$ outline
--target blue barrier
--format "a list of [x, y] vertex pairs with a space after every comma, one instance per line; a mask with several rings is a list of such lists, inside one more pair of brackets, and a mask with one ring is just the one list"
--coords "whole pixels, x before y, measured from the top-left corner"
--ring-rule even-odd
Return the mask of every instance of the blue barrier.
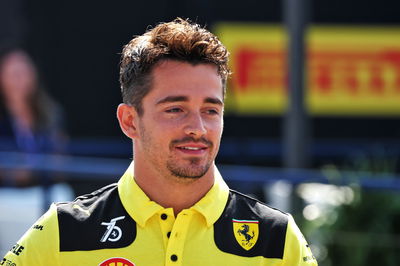
[[[259, 167], [240, 165], [218, 165], [219, 170], [226, 180], [230, 181], [249, 182], [262, 184], [279, 180], [284, 180], [293, 184], [312, 182], [340, 185], [347, 185], [354, 184], [366, 189], [400, 190], [400, 176], [388, 174], [375, 174], [368, 172], [340, 171], [335, 169], [324, 169], [320, 170], [304, 169], [291, 169], [277, 168]], [[48, 172], [50, 177], [53, 172], [65, 173], [72, 182], [75, 179], [100, 179], [115, 180], [116, 177], [120, 177], [130, 163], [130, 159], [117, 159], [57, 155], [39, 154], [26, 154], [14, 152], [0, 152], [0, 169], [28, 169], [32, 171]], [[27, 156], [29, 156], [29, 160], [25, 160]]]

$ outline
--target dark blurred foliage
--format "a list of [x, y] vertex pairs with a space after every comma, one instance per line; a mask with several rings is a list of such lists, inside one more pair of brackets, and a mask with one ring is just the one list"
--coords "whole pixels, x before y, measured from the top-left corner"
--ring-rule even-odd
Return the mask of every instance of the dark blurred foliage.
[[321, 228], [321, 234], [327, 229], [326, 236], [329, 240], [327, 247], [329, 259], [332, 265], [380, 265], [393, 266], [397, 265], [400, 260], [400, 230], [399, 226], [400, 220], [400, 199], [397, 192], [392, 193], [360, 190], [357, 201], [350, 205], [343, 205], [337, 209], [338, 215], [338, 220], [327, 228]]
[[[400, 199], [398, 190], [379, 190], [372, 188], [362, 187], [361, 183], [363, 179], [368, 178], [373, 181], [379, 182], [381, 178], [387, 178], [394, 173], [396, 164], [394, 159], [385, 156], [384, 150], [375, 150], [375, 154], [360, 154], [353, 158], [348, 157], [342, 166], [327, 165], [324, 171], [330, 180], [330, 184], [336, 184], [338, 188], [343, 188], [345, 184], [340, 181], [343, 175], [352, 175], [352, 181], [344, 187], [352, 190], [352, 201], [334, 206], [325, 203], [319, 203], [324, 214], [314, 220], [307, 220], [299, 211], [296, 217], [309, 241], [314, 247], [320, 266], [348, 266], [364, 266], [375, 265], [396, 266], [400, 260], [400, 205]], [[326, 199], [333, 195], [325, 195]]]

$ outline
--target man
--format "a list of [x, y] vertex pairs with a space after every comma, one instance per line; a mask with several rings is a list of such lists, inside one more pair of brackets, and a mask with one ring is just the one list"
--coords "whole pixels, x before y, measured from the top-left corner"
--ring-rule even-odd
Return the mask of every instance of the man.
[[228, 189], [214, 164], [222, 133], [225, 86], [229, 71], [227, 66], [228, 52], [214, 35], [197, 25], [181, 19], [177, 19], [172, 22], [160, 24], [143, 35], [135, 38], [124, 47], [121, 61], [120, 78], [124, 103], [118, 106], [117, 115], [122, 131], [133, 140], [134, 160], [117, 184], [110, 185], [91, 194], [79, 197], [74, 202], [53, 204], [46, 214], [33, 226], [5, 257], [4, 262], [19, 265], [277, 265], [317, 265], [306, 242], [291, 216], [269, 207], [249, 197]]

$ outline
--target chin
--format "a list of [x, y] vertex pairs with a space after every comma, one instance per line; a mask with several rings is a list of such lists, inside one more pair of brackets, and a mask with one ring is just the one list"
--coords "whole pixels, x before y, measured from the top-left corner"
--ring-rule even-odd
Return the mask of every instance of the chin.
[[175, 165], [167, 165], [167, 167], [171, 174], [172, 175], [180, 179], [192, 180], [196, 180], [201, 178], [208, 172], [211, 165], [212, 164], [205, 164], [207, 165], [198, 166], [198, 165], [194, 166], [178, 167]]

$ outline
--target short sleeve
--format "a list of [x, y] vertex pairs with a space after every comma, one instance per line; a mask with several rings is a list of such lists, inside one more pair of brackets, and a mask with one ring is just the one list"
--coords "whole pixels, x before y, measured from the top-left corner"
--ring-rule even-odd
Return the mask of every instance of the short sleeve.
[[284, 265], [297, 266], [316, 266], [318, 265], [316, 260], [312, 253], [310, 248], [306, 240], [298, 227], [295, 222], [292, 216], [289, 216], [286, 238], [285, 242], [284, 257]]
[[59, 247], [58, 223], [57, 218], [57, 209], [55, 204], [52, 204], [50, 208], [22, 237], [11, 249], [5, 256], [3, 260], [4, 265], [13, 265], [24, 266], [33, 265], [37, 266], [44, 265], [52, 265], [56, 266], [60, 264], [58, 263]]

